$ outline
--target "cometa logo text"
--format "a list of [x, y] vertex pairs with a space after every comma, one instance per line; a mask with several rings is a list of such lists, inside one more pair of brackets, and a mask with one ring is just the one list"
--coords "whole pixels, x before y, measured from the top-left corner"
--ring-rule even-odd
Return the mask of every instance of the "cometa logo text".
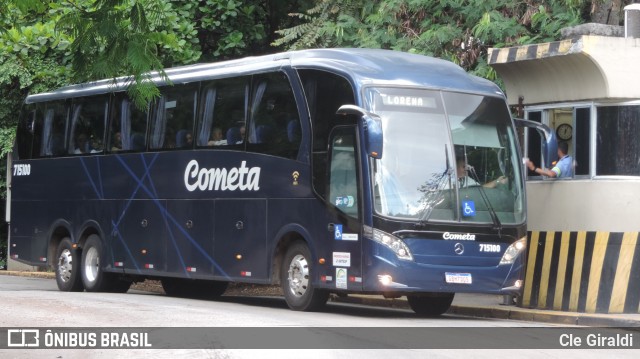
[[246, 161], [242, 161], [240, 167], [234, 167], [229, 169], [223, 168], [200, 168], [199, 163], [195, 160], [191, 160], [186, 166], [184, 174], [184, 183], [187, 190], [191, 192], [197, 189], [201, 191], [221, 190], [222, 191], [233, 191], [237, 190], [244, 191], [258, 191], [261, 167], [246, 167]]
[[473, 234], [468, 233], [464, 234], [460, 233], [454, 233], [447, 232], [443, 233], [443, 239], [448, 240], [464, 240], [475, 241], [475, 235]]

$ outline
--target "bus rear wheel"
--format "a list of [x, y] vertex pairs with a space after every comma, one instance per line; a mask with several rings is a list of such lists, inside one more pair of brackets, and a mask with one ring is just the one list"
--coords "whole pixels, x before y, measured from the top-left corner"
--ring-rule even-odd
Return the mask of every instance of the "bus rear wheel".
[[108, 273], [103, 270], [104, 254], [102, 243], [100, 239], [97, 235], [90, 235], [87, 240], [84, 246], [82, 256], [82, 280], [85, 290], [89, 292], [109, 292], [122, 293], [127, 292], [132, 282], [121, 279], [117, 274], [112, 273]]
[[285, 299], [287, 304], [291, 309], [301, 311], [313, 311], [321, 309], [326, 303], [329, 296], [329, 292], [314, 287], [312, 283], [312, 271], [313, 271], [311, 254], [307, 246], [301, 242], [296, 242], [288, 249], [283, 262], [281, 270], [281, 283]]
[[83, 290], [83, 284], [80, 277], [80, 255], [77, 249], [73, 247], [71, 240], [66, 236], [59, 244], [56, 251], [56, 261], [54, 265], [56, 282], [60, 291], [78, 292]]
[[454, 293], [428, 293], [430, 294], [412, 295], [407, 295], [408, 302], [413, 311], [418, 315], [427, 317], [438, 316], [446, 312], [450, 307], [454, 297]]

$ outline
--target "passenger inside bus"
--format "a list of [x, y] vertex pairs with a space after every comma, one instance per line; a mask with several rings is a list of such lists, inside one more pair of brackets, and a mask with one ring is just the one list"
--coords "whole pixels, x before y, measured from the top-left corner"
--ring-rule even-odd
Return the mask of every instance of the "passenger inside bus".
[[244, 141], [246, 129], [245, 121], [238, 121], [235, 127], [232, 127], [228, 130], [226, 135], [227, 139], [227, 144], [242, 144]]
[[193, 144], [193, 138], [192, 133], [188, 130], [184, 130], [184, 129], [178, 131], [176, 137], [176, 147], [179, 148], [191, 148]]
[[121, 134], [120, 132], [116, 132], [113, 136], [111, 150], [112, 152], [121, 151], [122, 149], [122, 141]]
[[166, 130], [164, 141], [162, 147], [166, 149], [171, 149], [176, 148], [176, 136], [175, 131], [172, 130], [174, 129], [168, 128]]
[[99, 153], [103, 152], [103, 146], [102, 142], [100, 138], [96, 136], [92, 136], [91, 139], [91, 143], [90, 141], [91, 148], [90, 153]]
[[218, 127], [214, 127], [212, 131], [211, 138], [210, 142], [209, 140], [208, 142], [208, 146], [214, 146], [227, 145], [227, 141], [223, 136], [222, 130]]
[[83, 154], [88, 152], [88, 148], [87, 135], [83, 133], [80, 133], [76, 139], [76, 144], [74, 152], [74, 154]]

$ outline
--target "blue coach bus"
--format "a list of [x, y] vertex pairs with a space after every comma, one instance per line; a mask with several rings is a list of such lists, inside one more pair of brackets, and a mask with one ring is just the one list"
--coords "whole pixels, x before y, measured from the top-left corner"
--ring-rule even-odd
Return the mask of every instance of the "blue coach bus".
[[471, 76], [450, 62], [395, 51], [362, 49], [327, 49], [298, 51], [225, 62], [167, 69], [166, 77], [151, 73], [162, 94], [144, 109], [133, 106], [126, 93], [128, 79], [98, 81], [28, 96], [19, 121], [16, 145], [11, 161], [10, 258], [33, 265], [54, 267], [59, 290], [126, 292], [133, 281], [159, 278], [167, 295], [213, 297], [223, 294], [229, 282], [280, 284], [289, 307], [295, 310], [319, 310], [332, 293], [368, 293], [396, 297], [406, 295], [416, 314], [439, 315], [449, 308], [456, 292], [512, 294], [520, 292], [526, 242], [526, 204], [521, 157], [515, 127], [502, 92], [491, 82]]

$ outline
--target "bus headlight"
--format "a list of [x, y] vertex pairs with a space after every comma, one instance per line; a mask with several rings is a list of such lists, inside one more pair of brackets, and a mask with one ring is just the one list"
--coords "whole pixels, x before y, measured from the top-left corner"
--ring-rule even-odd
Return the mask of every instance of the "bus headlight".
[[399, 259], [412, 261], [413, 257], [409, 249], [405, 243], [399, 238], [385, 232], [375, 229], [373, 231], [373, 240], [387, 247], [393, 251]]
[[526, 237], [524, 237], [519, 240], [511, 244], [506, 250], [500, 261], [500, 265], [512, 264], [515, 259], [526, 247]]

